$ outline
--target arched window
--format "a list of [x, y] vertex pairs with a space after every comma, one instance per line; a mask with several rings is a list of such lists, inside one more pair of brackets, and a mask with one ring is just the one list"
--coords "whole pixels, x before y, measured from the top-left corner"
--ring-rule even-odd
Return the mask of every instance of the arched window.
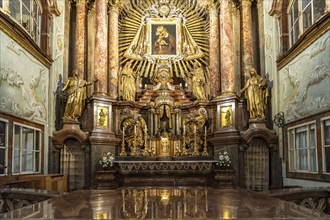
[[18, 23], [23, 27], [35, 42], [39, 45], [40, 45], [40, 39], [41, 15], [42, 9], [41, 11], [41, 6], [38, 0], [0, 0], [0, 9], [9, 15]]
[[306, 30], [326, 13], [326, 0], [291, 0], [287, 10], [289, 17], [289, 28], [290, 42], [290, 46], [292, 46]]

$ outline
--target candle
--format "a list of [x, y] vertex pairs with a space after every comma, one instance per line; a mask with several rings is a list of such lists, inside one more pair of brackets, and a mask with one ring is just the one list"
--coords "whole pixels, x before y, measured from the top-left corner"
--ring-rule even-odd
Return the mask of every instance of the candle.
[[207, 127], [205, 125], [205, 138], [207, 134]]
[[196, 133], [196, 123], [194, 126], [194, 133]]
[[136, 135], [136, 125], [134, 125], [134, 135]]
[[183, 134], [185, 134], [185, 125], [183, 125]]

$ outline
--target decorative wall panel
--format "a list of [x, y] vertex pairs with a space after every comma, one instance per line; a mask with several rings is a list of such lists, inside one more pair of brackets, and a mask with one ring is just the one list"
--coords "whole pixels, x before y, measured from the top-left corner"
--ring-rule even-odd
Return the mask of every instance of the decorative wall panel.
[[26, 119], [41, 123], [45, 123], [47, 120], [48, 104], [48, 93], [49, 71], [47, 68], [38, 61], [28, 52], [2, 32], [0, 32], [0, 53], [4, 55], [0, 61], [0, 110], [16, 116], [22, 117]]

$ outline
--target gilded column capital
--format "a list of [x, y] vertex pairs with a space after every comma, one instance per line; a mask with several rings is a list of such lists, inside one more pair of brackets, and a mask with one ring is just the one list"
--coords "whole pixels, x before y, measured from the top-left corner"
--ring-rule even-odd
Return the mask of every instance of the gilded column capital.
[[108, 12], [110, 12], [110, 11], [119, 13], [120, 9], [120, 5], [119, 0], [108, 0]]
[[208, 0], [208, 8], [209, 12], [218, 12], [219, 8], [219, 0]]
[[95, 0], [87, 0], [87, 9], [89, 13], [94, 13], [95, 11]]
[[233, 7], [237, 9], [239, 9], [240, 5], [242, 0], [231, 0], [232, 2]]
[[255, 0], [232, 0], [235, 1], [240, 1], [242, 5], [248, 6], [252, 4], [252, 3], [256, 3], [259, 1]]

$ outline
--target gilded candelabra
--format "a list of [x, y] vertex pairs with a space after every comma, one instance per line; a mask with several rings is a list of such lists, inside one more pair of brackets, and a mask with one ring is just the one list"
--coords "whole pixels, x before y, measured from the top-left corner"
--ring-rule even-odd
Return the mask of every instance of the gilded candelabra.
[[205, 125], [204, 143], [204, 146], [202, 155], [204, 156], [208, 156], [209, 155], [207, 149], [207, 128]]
[[185, 124], [183, 127], [183, 138], [182, 149], [181, 156], [187, 156], [186, 146], [186, 142], [185, 138], [186, 134], [185, 129]]
[[133, 146], [131, 154], [131, 156], [138, 156], [136, 146], [137, 148], [137, 144], [136, 140], [137, 142], [136, 137], [136, 125], [134, 125], [134, 135]]
[[144, 133], [144, 139], [145, 149], [143, 153], [143, 156], [149, 156], [150, 155], [149, 152], [149, 148], [147, 138], [147, 126], [145, 126]]
[[199, 154], [197, 147], [197, 136], [196, 123], [194, 126], [194, 147], [192, 155], [194, 156], [198, 156]]
[[123, 127], [122, 142], [122, 144], [120, 156], [127, 156], [127, 153], [125, 151], [125, 127]]

